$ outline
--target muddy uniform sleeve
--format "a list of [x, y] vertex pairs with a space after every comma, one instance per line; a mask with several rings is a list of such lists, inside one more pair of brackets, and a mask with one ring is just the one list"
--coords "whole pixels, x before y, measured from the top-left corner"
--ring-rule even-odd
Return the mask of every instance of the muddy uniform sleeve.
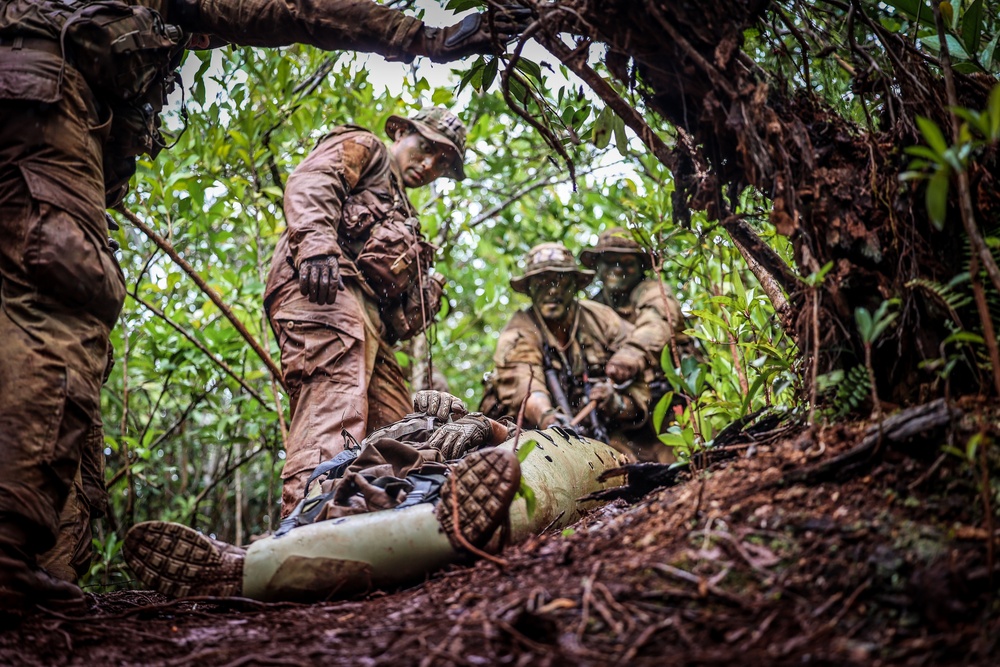
[[644, 280], [634, 291], [631, 299], [636, 312], [635, 329], [624, 344], [643, 353], [649, 367], [658, 367], [662, 350], [669, 344], [670, 332], [670, 322], [673, 322], [675, 336], [679, 339], [683, 336], [684, 322], [680, 307], [669, 287], [664, 284], [662, 293], [656, 280]]
[[[613, 353], [627, 346], [638, 328], [618, 316], [612, 308], [590, 302], [587, 307], [592, 317], [581, 319], [581, 326], [586, 322], [595, 330], [590, 334], [602, 343], [605, 349]], [[639, 413], [636, 418], [626, 423], [618, 423], [611, 426], [625, 430], [635, 429], [643, 425], [647, 420], [651, 401], [651, 391], [649, 385], [641, 377], [630, 384], [623, 392], [632, 399]]]
[[274, 47], [300, 43], [312, 45], [327, 50], [347, 50], [378, 53], [390, 60], [412, 60], [415, 54], [409, 49], [416, 35], [423, 27], [423, 22], [394, 9], [379, 5], [369, 0], [174, 0], [171, 18], [192, 32], [206, 33], [235, 44], [249, 46]]
[[296, 270], [302, 261], [313, 257], [331, 255], [340, 256], [341, 252], [338, 240], [338, 227], [341, 221], [343, 204], [348, 195], [358, 183], [365, 170], [379, 152], [386, 149], [376, 136], [367, 132], [359, 132], [354, 136], [338, 141], [324, 140], [295, 170], [289, 178], [286, 186], [284, 204], [290, 253]]
[[543, 363], [541, 334], [531, 319], [524, 311], [519, 311], [511, 320], [501, 333], [494, 356], [496, 370], [495, 381], [499, 399], [508, 414], [516, 414], [523, 400], [529, 395], [529, 385], [532, 393], [537, 391], [549, 394], [545, 381]]

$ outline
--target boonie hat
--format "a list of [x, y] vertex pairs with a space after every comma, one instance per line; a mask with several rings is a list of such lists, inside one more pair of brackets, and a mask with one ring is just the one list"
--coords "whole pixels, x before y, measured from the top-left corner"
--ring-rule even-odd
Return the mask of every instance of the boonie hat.
[[652, 267], [649, 255], [630, 235], [624, 228], [618, 227], [607, 230], [600, 234], [596, 246], [582, 251], [580, 255], [580, 260], [582, 264], [589, 268], [595, 269], [601, 255], [606, 254], [633, 255], [637, 256], [644, 270], [648, 270]]
[[455, 114], [442, 107], [425, 107], [409, 118], [393, 115], [389, 116], [385, 125], [385, 132], [393, 140], [399, 130], [405, 128], [415, 130], [444, 149], [449, 159], [449, 168], [445, 175], [457, 181], [465, 179], [464, 164], [465, 143], [467, 131], [465, 126]]
[[523, 275], [511, 278], [510, 283], [512, 288], [519, 293], [528, 294], [528, 280], [533, 276], [548, 272], [563, 273], [573, 273], [576, 277], [576, 290], [582, 289], [593, 280], [595, 272], [587, 270], [581, 270], [572, 254], [563, 244], [555, 242], [549, 242], [534, 246], [529, 252], [525, 261], [525, 271]]

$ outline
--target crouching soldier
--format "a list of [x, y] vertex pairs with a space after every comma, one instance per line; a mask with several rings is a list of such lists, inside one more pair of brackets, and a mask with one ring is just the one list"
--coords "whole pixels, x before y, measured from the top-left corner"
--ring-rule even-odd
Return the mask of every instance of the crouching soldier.
[[[683, 332], [686, 326], [680, 306], [668, 285], [651, 274], [652, 264], [649, 254], [621, 228], [614, 228], [601, 233], [596, 246], [581, 252], [580, 260], [583, 265], [596, 271], [601, 288], [593, 301], [612, 307], [620, 317], [636, 326], [623, 345], [607, 362], [606, 375], [615, 382], [625, 382], [633, 378], [644, 377], [651, 389], [651, 406], [655, 406], [664, 395], [673, 390], [662, 371], [661, 358], [665, 353], [675, 365], [674, 349], [681, 359], [695, 354], [694, 340]], [[660, 444], [650, 422], [638, 454], [642, 460], [673, 462], [672, 452]], [[685, 404], [685, 398], [675, 394], [673, 400], [675, 406]]]
[[608, 443], [620, 451], [634, 456], [632, 435], [647, 422], [650, 397], [649, 389], [643, 377], [628, 378], [626, 383], [615, 384], [605, 376], [605, 366], [625, 345], [635, 328], [606, 305], [577, 299], [577, 293], [593, 279], [594, 272], [580, 269], [570, 251], [560, 243], [543, 243], [531, 249], [527, 257], [524, 275], [510, 279], [515, 291], [531, 296], [531, 306], [516, 313], [501, 332], [494, 357], [496, 369], [493, 378], [500, 412], [515, 418], [524, 403], [523, 424], [529, 428], [545, 428], [555, 425], [573, 425], [591, 437]]

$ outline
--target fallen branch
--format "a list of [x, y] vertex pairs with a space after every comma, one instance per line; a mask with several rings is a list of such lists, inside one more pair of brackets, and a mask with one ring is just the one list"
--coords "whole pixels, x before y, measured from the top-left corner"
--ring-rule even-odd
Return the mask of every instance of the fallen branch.
[[917, 436], [926, 435], [948, 424], [959, 412], [952, 407], [943, 398], [898, 413], [869, 428], [861, 443], [848, 451], [822, 463], [791, 472], [779, 480], [779, 484], [813, 484], [841, 477], [849, 476], [875, 463], [879, 453], [884, 453], [885, 448], [878, 445], [884, 440], [887, 445], [902, 444]]

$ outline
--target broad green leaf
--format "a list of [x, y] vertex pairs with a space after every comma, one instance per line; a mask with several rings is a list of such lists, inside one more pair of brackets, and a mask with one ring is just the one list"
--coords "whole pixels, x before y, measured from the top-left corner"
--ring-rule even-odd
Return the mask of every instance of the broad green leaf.
[[928, 3], [923, 0], [884, 0], [886, 4], [897, 9], [912, 19], [919, 19], [919, 22], [931, 27], [935, 25], [934, 20], [933, 11]]
[[993, 62], [997, 46], [1000, 39], [1000, 30], [999, 30], [987, 44], [982, 53], [980, 61], [982, 65], [987, 71], [991, 71], [993, 68]]
[[980, 43], [982, 26], [982, 10], [983, 0], [974, 0], [965, 12], [962, 21], [962, 40], [969, 54], [976, 54]]
[[935, 122], [923, 116], [917, 116], [916, 121], [921, 132], [930, 147], [938, 156], [942, 157], [947, 149], [948, 145], [941, 130]]
[[947, 202], [949, 187], [949, 172], [944, 169], [939, 169], [931, 178], [928, 183], [926, 198], [926, 204], [929, 216], [932, 223], [940, 232], [943, 228], [947, 212]]
[[[949, 53], [954, 60], [959, 61], [966, 61], [971, 59], [959, 39], [947, 33], [946, 42]], [[928, 48], [936, 52], [941, 52], [940, 42], [937, 36], [921, 37], [921, 42]]]
[[481, 88], [484, 90], [489, 89], [495, 79], [498, 72], [499, 58], [493, 56], [486, 64], [483, 71], [482, 82]]
[[665, 394], [657, 403], [654, 409], [653, 418], [654, 429], [657, 433], [661, 432], [663, 424], [670, 409], [674, 396], [674, 392], [670, 391]]
[[610, 141], [613, 132], [614, 122], [614, 114], [607, 105], [599, 114], [593, 126], [592, 140], [596, 148], [601, 149], [606, 148]]

